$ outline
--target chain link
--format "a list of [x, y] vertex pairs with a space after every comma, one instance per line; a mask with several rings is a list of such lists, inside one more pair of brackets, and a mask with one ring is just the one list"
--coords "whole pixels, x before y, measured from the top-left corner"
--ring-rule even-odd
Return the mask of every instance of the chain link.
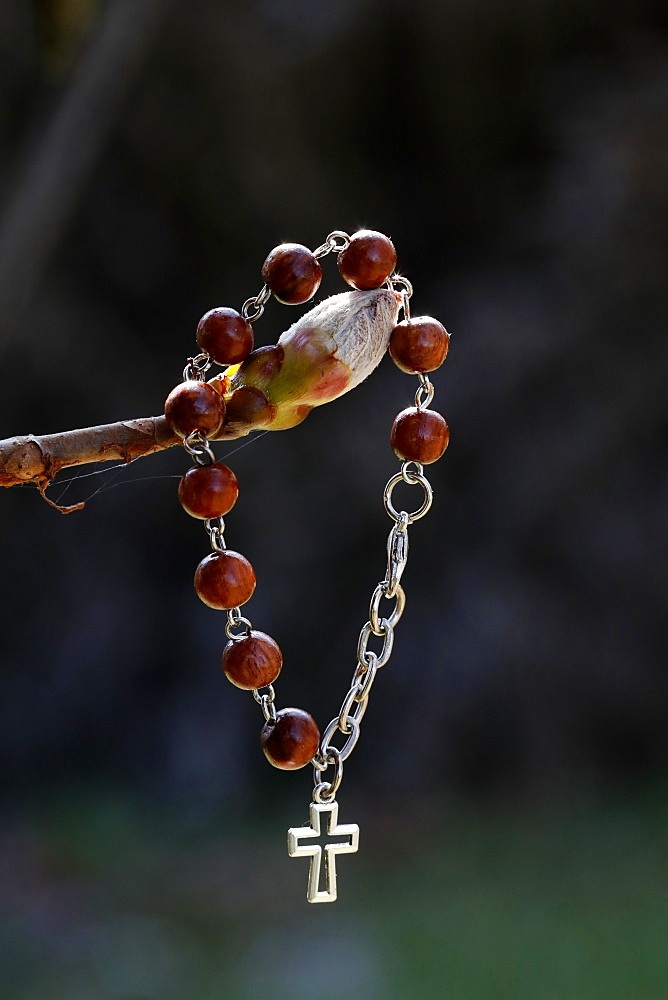
[[187, 363], [183, 371], [183, 381], [196, 381], [203, 380], [205, 375], [212, 365], [211, 356], [207, 353], [200, 353], [198, 356], [187, 358]]
[[205, 520], [204, 524], [209, 536], [211, 547], [216, 553], [220, 554], [224, 552], [226, 548], [224, 539], [225, 523], [223, 517], [221, 516], [217, 518]]
[[188, 435], [183, 439], [183, 445], [188, 454], [192, 457], [196, 464], [203, 466], [209, 465], [215, 461], [215, 456], [212, 450], [209, 442], [205, 435], [199, 430], [195, 430]]
[[263, 315], [265, 306], [271, 297], [271, 292], [266, 283], [257, 295], [249, 298], [242, 304], [241, 314], [247, 321], [252, 322], [258, 319]]
[[[370, 624], [373, 634], [379, 637], [385, 635], [388, 628], [394, 629], [402, 616], [405, 605], [405, 594], [402, 588], [398, 583], [394, 594], [390, 597], [387, 593], [387, 585], [385, 579], [375, 587], [370, 606]], [[379, 617], [380, 601], [384, 598], [395, 601], [395, 606], [390, 616]]]
[[265, 721], [272, 724], [276, 722], [275, 696], [275, 692], [272, 684], [267, 684], [264, 689], [261, 688], [252, 690], [253, 697], [260, 706], [264, 716]]
[[[433, 489], [424, 474], [423, 464], [404, 460], [399, 471], [391, 477], [384, 490], [384, 507], [394, 523], [387, 539], [387, 564], [385, 578], [374, 588], [369, 607], [369, 619], [361, 629], [357, 647], [357, 662], [350, 687], [343, 700], [339, 713], [323, 731], [318, 751], [311, 760], [314, 770], [314, 802], [332, 801], [342, 780], [343, 762], [349, 757], [358, 742], [361, 723], [367, 708], [370, 692], [378, 672], [390, 659], [394, 642], [394, 631], [405, 609], [405, 593], [400, 582], [408, 560], [408, 527], [427, 513], [433, 501]], [[396, 509], [393, 502], [394, 489], [401, 483], [410, 486], [420, 486], [425, 494], [421, 506], [412, 512]], [[406, 319], [410, 319], [408, 302], [413, 292], [411, 282], [394, 274], [388, 281], [389, 289], [400, 292]], [[433, 385], [425, 375], [420, 374], [415, 401], [418, 409], [428, 406], [434, 395]], [[340, 749], [331, 744], [337, 732], [347, 738]], [[336, 766], [335, 775], [331, 782], [324, 779], [323, 774], [330, 765]], [[377, 652], [368, 646], [373, 636], [382, 640], [382, 648]], [[395, 602], [383, 616], [380, 609], [383, 599]], [[329, 251], [324, 243], [321, 255]]]
[[[313, 798], [316, 803], [324, 803], [333, 800], [337, 791], [340, 786], [343, 775], [343, 757], [334, 747], [328, 747], [329, 752], [324, 762], [324, 767], [318, 767], [314, 764], [314, 787]], [[335, 773], [331, 781], [322, 781], [322, 774], [329, 765], [335, 766]]]
[[350, 242], [350, 236], [343, 231], [334, 231], [327, 236], [324, 243], [313, 251], [313, 255], [317, 258], [323, 257], [332, 252], [339, 253], [346, 249]]
[[[398, 523], [407, 516], [409, 525], [423, 517], [430, 509], [433, 499], [433, 491], [431, 485], [422, 472], [404, 474], [403, 470], [391, 477], [386, 486], [384, 493], [384, 500], [385, 508], [389, 516]], [[394, 488], [401, 482], [411, 485], [420, 485], [424, 491], [424, 499], [422, 505], [414, 512], [397, 511], [392, 502]]]
[[417, 409], [423, 409], [429, 407], [434, 395], [434, 386], [426, 375], [419, 373], [420, 384], [415, 395], [415, 405]]
[[[249, 636], [252, 629], [252, 625], [251, 621], [242, 615], [239, 607], [235, 607], [228, 610], [228, 619], [225, 628], [225, 632], [228, 638], [233, 640]], [[240, 625], [243, 630], [239, 633], [235, 631]]]

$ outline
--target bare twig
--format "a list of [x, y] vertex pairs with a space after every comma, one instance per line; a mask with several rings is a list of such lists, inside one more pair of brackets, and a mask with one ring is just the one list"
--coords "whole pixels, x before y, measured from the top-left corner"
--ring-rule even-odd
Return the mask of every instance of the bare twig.
[[[164, 416], [136, 419], [42, 436], [29, 435], [11, 438], [0, 442], [0, 486], [8, 487], [30, 483], [35, 484], [47, 501], [44, 491], [61, 469], [90, 463], [119, 460], [127, 462], [176, 445], [180, 440], [169, 428]], [[79, 509], [84, 505], [79, 504], [72, 507], [57, 507], [64, 512]]]
[[[234, 374], [216, 376], [210, 381], [226, 398], [225, 422], [213, 438], [230, 440], [260, 429], [285, 430], [301, 422], [313, 407], [329, 402], [355, 387], [377, 366], [384, 354], [399, 311], [398, 295], [384, 288], [363, 292], [355, 291], [332, 296], [305, 314], [284, 333], [275, 346], [255, 350]], [[61, 507], [45, 497], [45, 490], [61, 469], [90, 463], [117, 460], [129, 462], [180, 443], [163, 416], [131, 420], [43, 436], [28, 435], [0, 441], [0, 486], [35, 484], [45, 500], [66, 514], [83, 506]]]

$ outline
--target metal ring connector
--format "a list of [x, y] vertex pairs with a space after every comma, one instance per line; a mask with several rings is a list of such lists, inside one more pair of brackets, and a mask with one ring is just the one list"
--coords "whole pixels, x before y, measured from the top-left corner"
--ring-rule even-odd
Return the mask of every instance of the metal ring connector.
[[186, 366], [183, 371], [183, 381], [198, 381], [203, 380], [206, 373], [212, 366], [212, 361], [210, 355], [205, 352], [193, 357], [188, 357]]
[[205, 527], [209, 535], [210, 543], [213, 550], [219, 554], [223, 553], [226, 549], [224, 537], [225, 525], [223, 516], [213, 519], [209, 519], [205, 521]]
[[264, 308], [271, 296], [271, 292], [266, 283], [257, 295], [249, 298], [242, 304], [241, 314], [247, 321], [252, 322], [260, 318], [264, 312]]
[[417, 409], [423, 409], [428, 407], [432, 401], [434, 396], [434, 387], [428, 377], [420, 373], [420, 384], [415, 394], [415, 405]]
[[260, 689], [252, 689], [253, 699], [259, 704], [263, 713], [266, 722], [276, 723], [275, 692], [272, 684], [267, 684], [264, 692]]
[[341, 754], [333, 747], [327, 747], [325, 752], [328, 767], [332, 763], [336, 769], [331, 781], [327, 782], [321, 780], [322, 776], [322, 772], [314, 763], [314, 788], [313, 797], [315, 802], [320, 803], [331, 801], [334, 797], [341, 783], [343, 775], [343, 759]]
[[386, 284], [390, 290], [400, 293], [403, 299], [404, 297], [410, 299], [413, 294], [413, 286], [409, 279], [401, 275], [394, 273], [388, 277]]
[[[250, 620], [241, 615], [238, 607], [228, 610], [228, 620], [225, 629], [226, 636], [231, 640], [238, 639], [249, 636], [252, 629], [252, 624]], [[239, 626], [243, 626], [243, 630], [240, 634], [235, 631]], [[237, 612], [236, 616], [233, 612]]]
[[332, 252], [338, 253], [346, 249], [351, 242], [351, 238], [345, 231], [332, 231], [327, 237], [326, 242], [329, 246]]
[[[411, 524], [423, 517], [429, 510], [433, 501], [433, 490], [429, 482], [422, 473], [408, 473], [408, 479], [400, 472], [391, 477], [386, 486], [384, 493], [384, 505], [389, 516], [398, 523], [408, 518], [407, 524]], [[397, 511], [392, 502], [393, 489], [401, 482], [422, 486], [425, 496], [422, 504], [415, 512]]]
[[215, 462], [215, 456], [208, 440], [204, 434], [199, 430], [195, 430], [188, 435], [183, 439], [183, 447], [198, 465], [205, 466]]

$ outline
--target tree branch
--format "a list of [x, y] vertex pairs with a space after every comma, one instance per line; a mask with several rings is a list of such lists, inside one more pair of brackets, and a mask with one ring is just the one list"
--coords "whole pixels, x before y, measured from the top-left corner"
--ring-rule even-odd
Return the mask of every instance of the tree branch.
[[[37, 486], [44, 498], [50, 503], [44, 492], [61, 469], [90, 463], [119, 460], [129, 463], [137, 458], [152, 454], [178, 444], [181, 440], [171, 431], [163, 415], [125, 421], [42, 436], [31, 435], [15, 437], [0, 441], [0, 486], [9, 487], [31, 483]], [[66, 508], [53, 504], [63, 512], [81, 509], [83, 503]]]
[[[376, 367], [385, 353], [397, 316], [400, 301], [396, 293], [385, 288], [362, 292], [349, 292], [330, 297], [304, 315], [281, 336], [276, 346], [255, 349], [241, 366], [235, 366], [209, 381], [226, 399], [225, 421], [212, 440], [230, 440], [260, 429], [285, 430], [301, 422], [313, 407], [329, 402], [355, 387]], [[65, 514], [83, 508], [83, 503], [63, 508], [49, 499], [44, 492], [61, 469], [90, 463], [117, 460], [128, 462], [181, 443], [163, 416], [125, 421], [43, 436], [21, 436], [0, 441], [0, 486], [9, 487], [34, 483], [46, 501]]]

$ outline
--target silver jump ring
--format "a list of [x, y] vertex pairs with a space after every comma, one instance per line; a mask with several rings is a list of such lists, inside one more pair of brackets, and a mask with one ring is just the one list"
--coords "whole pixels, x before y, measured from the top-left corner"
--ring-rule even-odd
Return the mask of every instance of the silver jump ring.
[[183, 381], [198, 381], [203, 380], [205, 374], [210, 368], [212, 364], [211, 358], [208, 353], [202, 353], [194, 357], [188, 357], [186, 366], [183, 371]]
[[205, 466], [215, 462], [215, 456], [208, 440], [201, 431], [196, 430], [187, 435], [183, 440], [183, 447], [198, 465]]
[[[230, 613], [228, 613], [228, 621], [225, 627], [226, 636], [231, 640], [235, 640], [249, 636], [252, 629], [252, 623], [246, 618], [240, 615], [234, 618], [230, 617]], [[242, 626], [243, 631], [238, 633], [234, 630]]]
[[257, 295], [251, 297], [242, 304], [241, 314], [245, 320], [252, 322], [260, 318], [264, 312], [264, 308], [271, 296], [271, 292], [266, 283]]
[[411, 299], [413, 292], [413, 286], [409, 279], [396, 273], [389, 276], [386, 283], [391, 291], [399, 292], [403, 298]]
[[423, 409], [428, 407], [432, 401], [434, 396], [434, 387], [430, 380], [427, 377], [421, 376], [420, 384], [415, 394], [415, 405], [417, 409]]
[[[386, 486], [384, 493], [384, 505], [389, 516], [399, 523], [407, 516], [409, 525], [423, 517], [429, 510], [433, 501], [433, 490], [429, 482], [422, 473], [410, 473], [411, 478], [407, 479], [400, 472], [391, 477]], [[421, 485], [425, 495], [422, 505], [414, 512], [397, 511], [392, 502], [392, 496], [394, 489], [401, 482], [407, 482], [412, 485]]]
[[275, 696], [275, 692], [272, 684], [267, 684], [264, 690], [261, 688], [251, 690], [254, 699], [260, 706], [267, 721], [276, 722], [276, 714], [274, 704]]
[[333, 747], [326, 747], [327, 765], [333, 764], [336, 769], [331, 781], [321, 781], [322, 773], [318, 767], [314, 765], [314, 788], [313, 797], [315, 802], [320, 803], [331, 801], [334, 797], [341, 783], [343, 775], [343, 760], [341, 754]]
[[339, 253], [347, 248], [351, 241], [351, 237], [344, 231], [333, 231], [327, 236], [326, 243], [330, 248], [332, 252]]

